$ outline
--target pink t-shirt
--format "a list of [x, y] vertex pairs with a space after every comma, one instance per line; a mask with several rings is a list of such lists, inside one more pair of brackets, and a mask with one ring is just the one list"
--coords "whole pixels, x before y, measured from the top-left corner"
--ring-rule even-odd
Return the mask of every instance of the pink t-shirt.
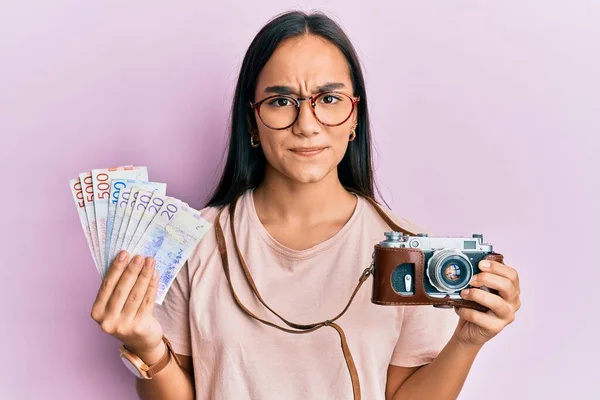
[[[339, 334], [330, 326], [306, 334], [290, 334], [255, 321], [238, 308], [232, 296], [224, 273], [215, 235], [214, 222], [219, 209], [209, 206], [201, 211], [203, 217], [213, 223], [213, 227], [201, 241], [177, 277], [161, 306], [156, 306], [155, 313], [177, 353], [193, 357], [197, 399], [287, 399], [352, 399], [352, 390], [350, 378], [341, 349]], [[267, 304], [289, 321], [305, 324], [331, 319], [344, 308], [361, 274], [370, 264], [374, 245], [384, 238], [384, 232], [391, 230], [368, 201], [359, 196], [356, 208], [349, 221], [332, 237], [311, 248], [299, 251], [288, 248], [274, 240], [259, 220], [253, 201], [252, 190], [248, 190], [238, 201], [235, 216], [236, 234], [241, 251], [260, 293]], [[386, 374], [389, 364], [410, 367], [429, 363], [446, 344], [456, 327], [457, 315], [451, 310], [434, 308], [430, 306], [379, 306], [371, 303], [372, 277], [361, 288], [348, 311], [337, 322], [344, 331], [359, 375], [363, 400], [385, 399]], [[234, 249], [227, 208], [220, 218], [226, 241], [233, 285], [243, 304], [256, 315], [280, 325], [286, 326], [261, 305], [252, 293], [244, 277]], [[399, 225], [410, 230], [420, 230], [409, 221], [389, 214]]]

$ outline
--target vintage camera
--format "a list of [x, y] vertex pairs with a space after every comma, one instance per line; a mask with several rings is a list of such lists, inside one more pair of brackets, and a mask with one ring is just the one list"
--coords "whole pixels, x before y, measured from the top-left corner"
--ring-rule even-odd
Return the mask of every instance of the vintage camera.
[[[436, 307], [453, 307], [457, 306], [473, 308], [484, 311], [488, 309], [474, 302], [461, 299], [460, 291], [469, 287], [473, 276], [479, 272], [478, 263], [484, 259], [503, 262], [503, 255], [494, 252], [491, 244], [483, 242], [483, 234], [473, 234], [471, 238], [465, 237], [430, 237], [423, 232], [413, 236], [393, 231], [385, 233], [385, 239], [375, 246], [373, 265], [374, 276], [372, 302], [381, 305], [432, 305]], [[481, 289], [491, 291], [483, 286]]]

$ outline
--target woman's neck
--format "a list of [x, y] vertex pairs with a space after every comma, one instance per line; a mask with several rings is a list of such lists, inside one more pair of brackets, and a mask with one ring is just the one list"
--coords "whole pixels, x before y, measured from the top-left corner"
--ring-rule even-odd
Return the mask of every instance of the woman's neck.
[[302, 221], [309, 225], [331, 218], [339, 218], [343, 215], [353, 212], [356, 202], [356, 197], [345, 189], [340, 182], [336, 171], [333, 172], [319, 182], [311, 183], [300, 183], [291, 181], [286, 177], [276, 173], [266, 173], [263, 181], [254, 192], [254, 200], [259, 216], [272, 222], [277, 221], [282, 223]]

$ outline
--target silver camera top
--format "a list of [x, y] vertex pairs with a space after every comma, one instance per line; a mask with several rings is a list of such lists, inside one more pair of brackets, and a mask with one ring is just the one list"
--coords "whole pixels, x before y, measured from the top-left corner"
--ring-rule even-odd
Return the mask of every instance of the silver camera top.
[[384, 247], [407, 248], [416, 248], [425, 251], [431, 251], [445, 249], [455, 249], [464, 252], [493, 252], [493, 246], [489, 243], [483, 243], [483, 234], [473, 234], [471, 238], [465, 237], [430, 237], [425, 233], [420, 233], [415, 236], [406, 235], [401, 232], [391, 231], [393, 232], [385, 232], [386, 240], [380, 242], [380, 245]]

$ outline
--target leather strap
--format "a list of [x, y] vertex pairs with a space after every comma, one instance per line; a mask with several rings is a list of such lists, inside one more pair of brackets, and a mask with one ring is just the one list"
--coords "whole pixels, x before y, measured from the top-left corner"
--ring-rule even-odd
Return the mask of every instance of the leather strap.
[[[373, 263], [363, 271], [353, 292], [347, 304], [340, 313], [331, 319], [311, 324], [299, 324], [287, 320], [265, 303], [258, 290], [239, 248], [235, 232], [234, 217], [238, 197], [229, 205], [230, 223], [235, 249], [247, 281], [253, 293], [260, 303], [290, 328], [284, 327], [258, 317], [242, 304], [235, 291], [231, 281], [226, 242], [220, 222], [221, 215], [225, 207], [221, 209], [216, 218], [215, 229], [217, 242], [225, 274], [234, 299], [239, 308], [252, 318], [268, 326], [293, 334], [304, 334], [312, 332], [329, 325], [336, 330], [340, 337], [342, 350], [351, 380], [354, 400], [361, 400], [360, 382], [357, 370], [343, 330], [335, 321], [341, 317], [349, 308], [356, 295], [363, 284], [373, 273]], [[345, 189], [365, 198], [375, 209], [379, 215], [393, 231], [400, 231], [413, 236], [418, 233], [406, 229], [396, 224], [374, 199], [363, 195], [350, 188]]]
[[234, 290], [231, 279], [225, 238], [220, 223], [220, 218], [224, 208], [217, 214], [215, 227], [217, 242], [225, 274], [232, 294], [237, 305], [247, 314], [254, 319], [266, 325], [273, 327], [282, 331], [294, 334], [304, 334], [315, 331], [326, 326], [330, 326], [336, 330], [340, 337], [342, 350], [347, 367], [350, 374], [353, 392], [353, 398], [356, 400], [361, 400], [361, 394], [359, 376], [348, 345], [347, 340], [342, 328], [334, 322], [338, 319], [347, 311], [361, 286], [368, 278], [371, 273], [371, 267], [365, 269], [361, 275], [359, 281], [348, 302], [344, 308], [338, 315], [331, 319], [311, 324], [300, 324], [288, 321], [266, 304], [262, 298], [255, 284], [238, 246], [234, 224], [234, 216], [237, 199], [230, 204], [230, 222], [235, 248], [247, 281], [257, 299], [270, 311], [288, 326], [291, 328], [284, 327], [258, 317], [243, 305]]
[[[230, 223], [235, 249], [247, 282], [256, 298], [270, 311], [290, 328], [284, 327], [258, 317], [242, 304], [235, 291], [231, 281], [226, 242], [220, 222], [221, 215], [225, 207], [220, 210], [216, 218], [215, 229], [218, 247], [222, 261], [223, 268], [233, 297], [239, 308], [252, 318], [268, 326], [293, 334], [304, 334], [312, 332], [329, 325], [336, 330], [340, 337], [342, 350], [351, 380], [354, 400], [361, 400], [360, 382], [357, 370], [343, 330], [335, 321], [341, 317], [349, 308], [356, 295], [363, 284], [373, 273], [374, 264], [373, 263], [363, 271], [353, 292], [347, 304], [340, 313], [331, 319], [311, 324], [299, 324], [287, 320], [265, 303], [258, 290], [239, 248], [235, 232], [234, 215], [238, 197], [229, 205]], [[379, 215], [389, 226], [393, 231], [400, 231], [413, 236], [417, 234], [396, 224], [374, 199], [363, 195], [349, 188], [345, 189], [365, 198], [375, 208]], [[489, 255], [489, 259], [501, 261], [502, 255]], [[453, 306], [464, 305], [458, 302], [451, 302]], [[473, 308], [478, 308], [474, 303]]]
[[[414, 232], [406, 229], [400, 226], [393, 221], [389, 216], [380, 206], [375, 200], [368, 196], [364, 196], [368, 201], [375, 209], [379, 215], [393, 231], [401, 231], [406, 234], [413, 236], [420, 232]], [[349, 188], [346, 188], [348, 191], [359, 194], [359, 193]]]
[[148, 379], [150, 379], [161, 371], [167, 366], [172, 356], [175, 359], [178, 365], [181, 366], [181, 362], [177, 356], [170, 343], [168, 339], [163, 335], [162, 339], [166, 346], [165, 352], [161, 359], [152, 365], [148, 367], [147, 373]]
[[[284, 327], [258, 317], [242, 304], [236, 293], [231, 281], [226, 242], [220, 222], [221, 215], [224, 209], [223, 207], [216, 217], [215, 232], [224, 271], [233, 297], [239, 308], [252, 318], [268, 326], [293, 334], [304, 334], [315, 331], [326, 326], [334, 328], [340, 336], [341, 346], [344, 357], [351, 379], [354, 400], [361, 400], [360, 382], [357, 370], [343, 330], [335, 321], [341, 317], [349, 308], [356, 295], [363, 284], [373, 272], [373, 264], [366, 268], [359, 278], [358, 283], [347, 304], [340, 313], [331, 319], [311, 324], [299, 324], [287, 320], [265, 303], [259, 292], [239, 248], [235, 232], [234, 217], [238, 197], [229, 205], [230, 223], [235, 249], [247, 281], [253, 293], [263, 306], [285, 323], [289, 328]], [[415, 234], [400, 227], [385, 213], [373, 199], [365, 197], [375, 208], [384, 221], [394, 230], [401, 230], [410, 234]], [[353, 193], [353, 190], [346, 188]]]

